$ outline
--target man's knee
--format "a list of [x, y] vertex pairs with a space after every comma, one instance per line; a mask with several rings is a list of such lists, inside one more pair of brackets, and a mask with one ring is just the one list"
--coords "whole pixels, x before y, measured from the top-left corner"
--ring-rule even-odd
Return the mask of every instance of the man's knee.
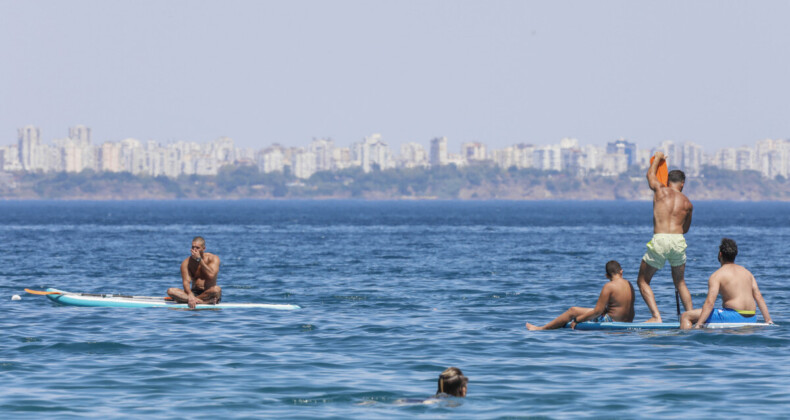
[[221, 287], [215, 285], [206, 290], [206, 292], [208, 292], [219, 295], [221, 294]]
[[166, 293], [171, 296], [174, 294], [176, 294], [182, 289], [173, 288], [169, 288]]

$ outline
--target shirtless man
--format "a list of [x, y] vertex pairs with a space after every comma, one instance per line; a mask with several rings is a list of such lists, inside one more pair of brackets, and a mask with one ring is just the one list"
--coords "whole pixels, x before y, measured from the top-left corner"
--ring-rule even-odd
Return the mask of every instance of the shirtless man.
[[691, 296], [685, 282], [686, 244], [683, 234], [687, 233], [691, 224], [693, 207], [690, 201], [682, 192], [685, 181], [685, 174], [679, 170], [674, 170], [668, 173], [668, 186], [664, 187], [656, 176], [659, 164], [667, 157], [661, 152], [655, 152], [655, 157], [647, 173], [647, 178], [650, 188], [654, 191], [653, 204], [653, 213], [654, 235], [647, 245], [647, 251], [641, 262], [637, 282], [641, 294], [651, 313], [651, 318], [645, 322], [662, 322], [662, 321], [650, 283], [654, 274], [669, 260], [674, 284], [686, 311], [693, 310]]
[[602, 288], [595, 308], [572, 307], [549, 323], [541, 327], [526, 322], [526, 328], [531, 331], [561, 328], [571, 321], [571, 328], [575, 328], [576, 323], [587, 321], [600, 322], [632, 322], [634, 317], [634, 299], [635, 293], [631, 283], [622, 277], [623, 270], [617, 261], [611, 260], [606, 265], [606, 276], [610, 281]]
[[[738, 252], [737, 245], [733, 239], [723, 238], [721, 242], [718, 257], [721, 267], [710, 276], [708, 284], [708, 295], [701, 309], [684, 312], [681, 317], [680, 329], [701, 328], [708, 323], [756, 323], [756, 305], [760, 310], [766, 323], [772, 324], [771, 318], [756, 281], [751, 272], [734, 262]], [[723, 309], [714, 309], [713, 307], [719, 294], [721, 294]]]
[[167, 294], [176, 301], [180, 303], [187, 303], [190, 308], [195, 308], [195, 304], [217, 304], [221, 299], [221, 288], [216, 284], [220, 263], [219, 257], [213, 254], [205, 252], [205, 241], [202, 237], [198, 236], [192, 240], [191, 255], [181, 263], [181, 271], [183, 286], [183, 290], [176, 288], [167, 289]]

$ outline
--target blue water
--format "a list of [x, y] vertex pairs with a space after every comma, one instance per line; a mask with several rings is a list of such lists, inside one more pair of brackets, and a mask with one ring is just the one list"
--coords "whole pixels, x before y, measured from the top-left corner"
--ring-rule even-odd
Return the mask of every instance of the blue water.
[[[737, 239], [741, 251], [737, 260], [755, 273], [777, 327], [740, 331], [581, 332], [577, 331], [526, 332], [524, 322], [545, 323], [572, 305], [592, 306], [604, 282], [604, 265], [610, 258], [622, 262], [626, 278], [635, 283], [640, 258], [652, 234], [650, 202], [529, 202], [179, 201], [175, 202], [0, 202], [0, 417], [51, 418], [79, 417], [190, 418], [320, 417], [325, 418], [484, 418], [515, 417], [562, 418], [622, 418], [785, 417], [790, 410], [789, 291], [790, 203], [697, 202], [688, 244], [687, 280], [697, 307], [705, 300], [707, 276], [717, 268], [718, 242], [723, 235]], [[57, 306], [44, 297], [24, 294], [24, 287], [160, 295], [169, 287], [181, 285], [178, 268], [194, 235], [204, 235], [208, 250], [222, 257], [220, 279], [225, 301], [295, 303], [304, 308], [294, 312], [86, 308]], [[430, 405], [398, 403], [400, 399], [422, 399], [435, 393], [437, 375], [448, 366], [459, 366], [470, 379], [467, 399]], [[658, 272], [652, 283], [665, 321], [676, 321], [674, 294], [669, 269]], [[637, 297], [637, 321], [649, 318], [645, 303]]]

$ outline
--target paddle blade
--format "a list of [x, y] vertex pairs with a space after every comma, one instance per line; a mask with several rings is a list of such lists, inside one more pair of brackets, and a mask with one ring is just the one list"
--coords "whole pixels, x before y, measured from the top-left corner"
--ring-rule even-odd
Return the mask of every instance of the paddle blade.
[[41, 291], [33, 290], [26, 288], [25, 287], [24, 291], [31, 294], [40, 295], [60, 294], [62, 294], [61, 292], [47, 291]]
[[[659, 164], [656, 175], [658, 180], [663, 184], [661, 185], [668, 186], [668, 169], [666, 160], [664, 160]], [[650, 160], [650, 164], [652, 164], [656, 156], [652, 156]]]

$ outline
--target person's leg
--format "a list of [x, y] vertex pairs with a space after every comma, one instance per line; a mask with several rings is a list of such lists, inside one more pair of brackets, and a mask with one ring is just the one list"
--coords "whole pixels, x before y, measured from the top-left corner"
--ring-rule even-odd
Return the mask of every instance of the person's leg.
[[654, 274], [655, 274], [658, 269], [648, 264], [643, 259], [641, 262], [637, 280], [638, 287], [643, 298], [651, 313], [651, 318], [645, 322], [662, 322], [662, 321], [650, 283]]
[[673, 280], [675, 287], [679, 294], [681, 301], [683, 304], [685, 311], [691, 311], [693, 308], [693, 304], [690, 292], [685, 282], [684, 274], [685, 272], [685, 262], [684, 264], [672, 267], [671, 269]]
[[174, 288], [169, 288], [167, 291], [167, 295], [169, 296], [175, 301], [179, 303], [187, 303], [188, 301], [188, 295], [182, 290], [184, 289]]
[[208, 304], [214, 304], [218, 303], [221, 299], [221, 288], [218, 286], [212, 286], [196, 297], [201, 301]]
[[541, 327], [528, 323], [526, 323], [526, 328], [531, 331], [541, 330], [556, 329], [561, 328], [573, 319], [589, 311], [592, 308], [575, 307], [571, 307], [565, 312], [550, 322], [545, 325]]
[[701, 308], [696, 310], [692, 310], [688, 311], [682, 313], [680, 319], [680, 329], [688, 329], [692, 328], [694, 324], [698, 321], [701, 314]]

